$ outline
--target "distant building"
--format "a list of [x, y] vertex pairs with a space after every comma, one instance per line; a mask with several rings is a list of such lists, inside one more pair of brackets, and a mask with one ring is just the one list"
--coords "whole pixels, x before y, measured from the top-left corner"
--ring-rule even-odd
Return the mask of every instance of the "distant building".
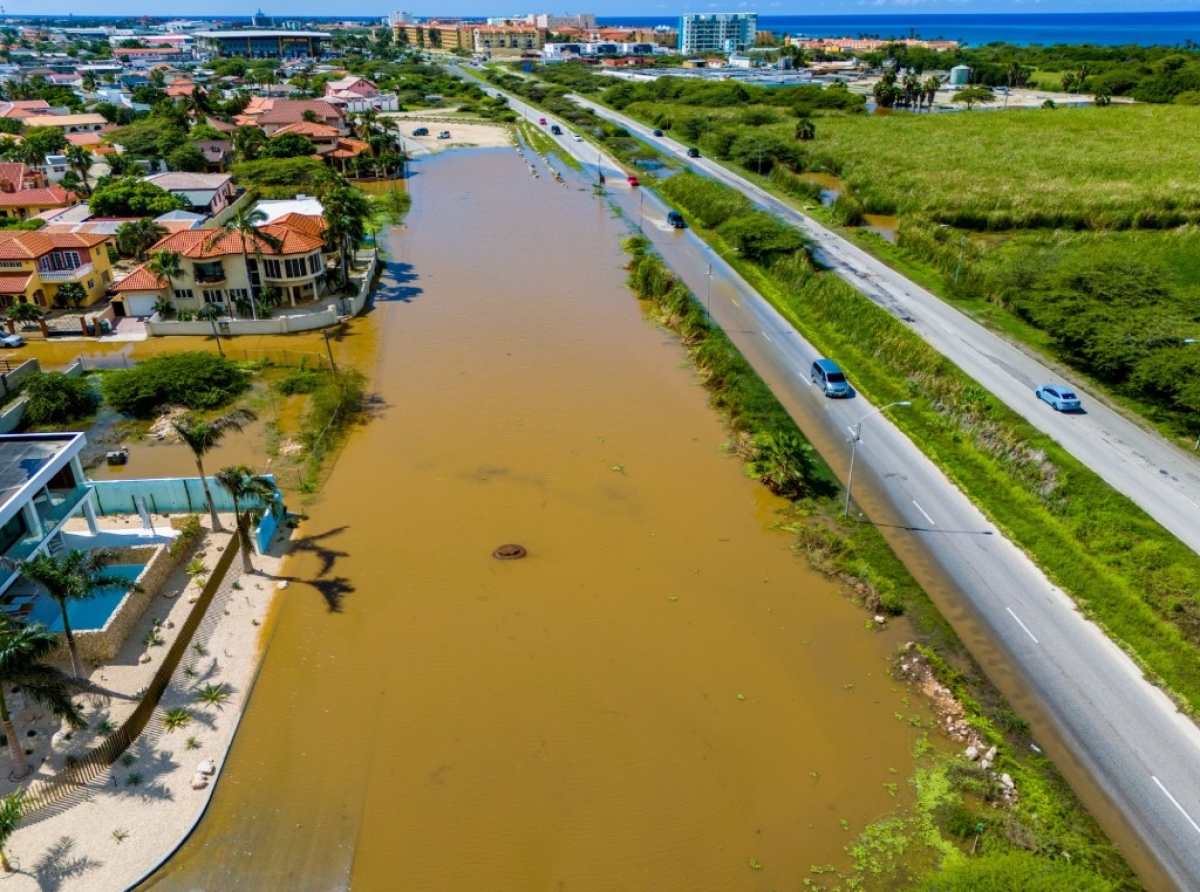
[[538, 54], [545, 43], [545, 31], [529, 26], [481, 26], [473, 29], [473, 52], [495, 56], [519, 56], [529, 54]]
[[419, 24], [415, 23], [397, 24], [393, 29], [395, 43], [421, 49], [451, 51], [458, 49], [469, 51], [473, 49], [473, 30], [458, 23], [448, 23], [430, 22]]
[[579, 14], [558, 16], [550, 14], [540, 14], [532, 16], [531, 24], [543, 30], [555, 31], [563, 29], [593, 30], [597, 29], [596, 18], [594, 14]]
[[757, 13], [725, 13], [721, 14], [691, 14], [682, 16], [678, 47], [681, 54], [716, 53], [726, 54], [744, 51], [755, 45], [757, 26]]
[[951, 68], [949, 82], [951, 86], [966, 86], [970, 84], [971, 70], [969, 66], [963, 65], [959, 65]]
[[394, 29], [398, 26], [412, 23], [413, 19], [412, 15], [407, 12], [393, 12], [383, 18], [381, 23], [385, 26]]
[[324, 42], [332, 38], [328, 32], [288, 30], [245, 29], [244, 30], [200, 31], [194, 33], [196, 44], [202, 54], [216, 57], [243, 56], [251, 58], [269, 58], [286, 59], [306, 57], [316, 58], [321, 56]]

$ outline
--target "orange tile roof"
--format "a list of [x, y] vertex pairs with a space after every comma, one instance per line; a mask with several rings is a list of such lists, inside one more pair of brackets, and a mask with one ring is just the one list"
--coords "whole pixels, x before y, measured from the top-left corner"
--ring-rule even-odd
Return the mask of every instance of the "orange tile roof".
[[[154, 245], [153, 250], [165, 249], [178, 252], [183, 256], [196, 261], [224, 256], [243, 254], [242, 235], [232, 232], [223, 233], [219, 230], [196, 230], [192, 229], [170, 235]], [[272, 236], [281, 243], [278, 250], [261, 238], [247, 236], [246, 249], [266, 255], [278, 256], [306, 253], [322, 248], [325, 243], [319, 237], [308, 235], [286, 225], [271, 223], [258, 227], [259, 231]]]
[[41, 231], [0, 231], [0, 260], [11, 260], [35, 259], [54, 249], [91, 248], [106, 241], [108, 237], [104, 235], [89, 235], [73, 233], [48, 233]]
[[22, 181], [28, 174], [25, 163], [15, 162], [13, 163], [0, 163], [0, 181], [7, 181], [19, 188]]
[[343, 158], [349, 158], [356, 157], [369, 148], [369, 144], [360, 140], [349, 138], [342, 138], [338, 140], [336, 149], [328, 154], [328, 157]]
[[321, 100], [275, 100], [270, 108], [264, 112], [259, 119], [260, 124], [290, 124], [302, 121], [305, 111], [312, 111], [323, 120], [335, 119], [341, 121], [345, 116], [340, 110], [328, 102]]
[[56, 186], [52, 187], [20, 190], [15, 192], [0, 192], [0, 206], [13, 207], [25, 207], [37, 205], [62, 205], [72, 202], [75, 198], [75, 194]]
[[337, 137], [339, 133], [338, 129], [328, 125], [302, 120], [279, 129], [275, 132], [274, 136], [289, 133], [296, 133], [302, 136], [312, 138], [332, 138]]
[[128, 291], [158, 291], [168, 286], [167, 279], [158, 277], [143, 265], [138, 267], [125, 278], [115, 284], [110, 290], [117, 293]]
[[323, 216], [302, 214], [297, 212], [292, 212], [274, 219], [270, 225], [284, 226], [310, 236], [320, 238], [327, 228], [327, 224]]
[[19, 275], [6, 275], [0, 276], [0, 294], [11, 295], [23, 294], [26, 290], [32, 277], [32, 273], [23, 276]]

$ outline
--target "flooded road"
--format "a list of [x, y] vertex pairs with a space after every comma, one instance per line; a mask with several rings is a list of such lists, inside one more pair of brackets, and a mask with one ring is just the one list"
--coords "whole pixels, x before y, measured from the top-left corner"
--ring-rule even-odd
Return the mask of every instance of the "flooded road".
[[[196, 833], [145, 889], [166, 892], [261, 890], [693, 890], [799, 888], [813, 864], [848, 864], [843, 849], [861, 829], [903, 800], [916, 730], [895, 717], [919, 714], [885, 669], [904, 632], [867, 633], [863, 613], [789, 551], [790, 536], [770, 528], [780, 505], [719, 448], [726, 437], [673, 336], [647, 322], [625, 284], [619, 242], [627, 229], [589, 189], [533, 178], [515, 151], [495, 149], [422, 160], [411, 183], [415, 207], [403, 229], [390, 233], [391, 260], [373, 313], [355, 323], [341, 349], [357, 358], [379, 397], [373, 419], [349, 441], [319, 503], [309, 508], [271, 628], [264, 666], [211, 806]], [[498, 562], [491, 552], [505, 542], [525, 545], [529, 558]]]

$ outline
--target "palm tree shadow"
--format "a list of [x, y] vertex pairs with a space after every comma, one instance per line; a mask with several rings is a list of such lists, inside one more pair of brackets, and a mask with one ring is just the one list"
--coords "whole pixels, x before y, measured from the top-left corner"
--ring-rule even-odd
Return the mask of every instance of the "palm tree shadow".
[[292, 547], [293, 551], [313, 554], [321, 564], [315, 578], [305, 579], [293, 576], [271, 576], [265, 573], [269, 578], [307, 585], [316, 589], [325, 600], [330, 613], [341, 613], [345, 596], [355, 591], [355, 586], [347, 577], [341, 576], [332, 577], [328, 575], [336, 565], [338, 559], [349, 556], [348, 552], [336, 550], [325, 544], [325, 540], [342, 533], [348, 527], [342, 526], [317, 535], [303, 537], [296, 540]]
[[[73, 856], [75, 841], [72, 837], [64, 835], [47, 848], [46, 852], [41, 856], [28, 873], [36, 882], [41, 892], [55, 892], [62, 887], [65, 881], [77, 879], [89, 871], [103, 866], [103, 862], [97, 861], [87, 856]], [[19, 874], [26, 872], [18, 870]]]
[[419, 278], [411, 264], [402, 262], [388, 262], [384, 275], [374, 292], [371, 299], [372, 303], [379, 302], [400, 302], [409, 303], [423, 293], [423, 289], [411, 284]]

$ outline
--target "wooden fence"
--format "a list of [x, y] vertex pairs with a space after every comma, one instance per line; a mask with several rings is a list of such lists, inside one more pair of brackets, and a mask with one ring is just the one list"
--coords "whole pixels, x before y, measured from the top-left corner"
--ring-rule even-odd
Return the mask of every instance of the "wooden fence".
[[23, 814], [26, 819], [57, 804], [69, 805], [68, 797], [102, 775], [141, 735], [149, 723], [165, 690], [191, 643], [192, 638], [205, 616], [239, 548], [239, 538], [234, 536], [222, 554], [191, 612], [184, 621], [177, 636], [134, 711], [105, 741], [72, 764], [49, 778], [32, 784], [27, 790], [23, 805]]

